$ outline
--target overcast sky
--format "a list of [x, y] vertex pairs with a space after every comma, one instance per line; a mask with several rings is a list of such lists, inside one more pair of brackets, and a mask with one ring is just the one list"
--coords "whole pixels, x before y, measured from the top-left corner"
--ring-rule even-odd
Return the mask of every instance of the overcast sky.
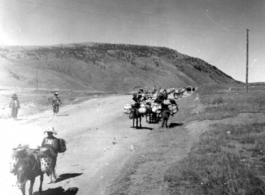
[[238, 80], [245, 81], [246, 67], [246, 29], [250, 29], [249, 38], [249, 63], [250, 67], [249, 82], [265, 81], [265, 0], [0, 0], [0, 45], [48, 45], [64, 43], [92, 42], [116, 43], [161, 46], [168, 47], [185, 54], [203, 59]]

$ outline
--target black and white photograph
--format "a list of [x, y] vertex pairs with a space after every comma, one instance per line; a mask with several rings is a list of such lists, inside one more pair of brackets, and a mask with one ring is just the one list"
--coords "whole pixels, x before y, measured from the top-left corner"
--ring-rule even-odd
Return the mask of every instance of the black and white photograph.
[[0, 194], [7, 195], [265, 195], [265, 0], [0, 0], [0, 123], [2, 139], [0, 143]]

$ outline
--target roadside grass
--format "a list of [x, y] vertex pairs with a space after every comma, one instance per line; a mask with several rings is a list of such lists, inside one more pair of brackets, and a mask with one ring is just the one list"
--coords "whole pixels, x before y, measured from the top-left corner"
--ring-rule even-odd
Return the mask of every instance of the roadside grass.
[[251, 195], [258, 195], [265, 194], [265, 183], [261, 178], [265, 175], [264, 170], [265, 140], [265, 131], [264, 133], [265, 123], [252, 123], [254, 124], [238, 125], [232, 125], [218, 124], [212, 125], [210, 130], [201, 134], [199, 142], [194, 144], [188, 156], [179, 163], [172, 166], [165, 174], [164, 180], [167, 184], [167, 194], [197, 194], [222, 195], [226, 194]]
[[204, 105], [204, 111], [199, 113], [190, 115], [186, 120], [186, 122], [196, 120], [219, 120], [227, 118], [234, 117], [241, 113], [265, 113], [265, 96], [263, 91], [261, 90], [254, 93], [246, 93], [245, 91], [241, 91], [237, 90], [238, 91], [214, 92], [210, 93], [207, 91], [201, 90], [203, 91], [199, 91], [200, 103]]
[[186, 194], [191, 195], [261, 195], [265, 193], [265, 123], [235, 124], [221, 124], [218, 120], [235, 117], [239, 114], [244, 113], [265, 113], [265, 97], [261, 86], [257, 91], [247, 94], [244, 88], [236, 87], [238, 88], [230, 90], [219, 88], [207, 88], [198, 92], [200, 103], [204, 106], [201, 112], [192, 114], [186, 118], [185, 122], [196, 120], [202, 121], [205, 120], [217, 120], [215, 124], [211, 125], [209, 130], [201, 134], [198, 142], [193, 145], [187, 157], [183, 158], [180, 162], [174, 164], [165, 173], [164, 178], [166, 194], [182, 195]]

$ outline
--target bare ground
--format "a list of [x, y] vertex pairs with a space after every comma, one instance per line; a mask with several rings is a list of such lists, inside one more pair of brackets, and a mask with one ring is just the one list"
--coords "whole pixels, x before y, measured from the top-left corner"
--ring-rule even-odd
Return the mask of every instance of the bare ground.
[[[131, 102], [131, 96], [113, 96], [105, 98], [96, 98], [80, 104], [70, 105], [63, 108], [57, 117], [53, 116], [51, 110], [28, 118], [19, 118], [18, 122], [10, 119], [1, 121], [1, 126], [4, 130], [3, 137], [7, 139], [2, 141], [1, 146], [3, 156], [1, 180], [2, 190], [8, 192], [5, 194], [21, 194], [15, 187], [11, 187], [15, 182], [15, 177], [9, 173], [7, 167], [9, 156], [11, 149], [21, 142], [28, 143], [33, 147], [40, 144], [43, 137], [43, 131], [48, 126], [53, 126], [58, 132], [58, 136], [66, 139], [68, 149], [65, 154], [59, 154], [58, 161], [57, 173], [61, 177], [60, 182], [53, 184], [47, 184], [49, 178], [45, 178], [43, 189], [45, 194], [58, 194], [58, 186], [66, 190], [70, 187], [75, 187], [79, 189], [78, 194], [103, 194], [107, 184], [119, 170], [132, 153], [131, 146], [136, 143], [144, 139], [150, 131], [151, 127], [143, 122], [144, 127], [150, 128], [135, 129], [131, 128], [133, 122], [127, 118], [129, 117], [121, 112], [126, 103]], [[35, 192], [38, 188], [38, 181], [33, 188]], [[45, 193], [48, 188], [52, 189]]]

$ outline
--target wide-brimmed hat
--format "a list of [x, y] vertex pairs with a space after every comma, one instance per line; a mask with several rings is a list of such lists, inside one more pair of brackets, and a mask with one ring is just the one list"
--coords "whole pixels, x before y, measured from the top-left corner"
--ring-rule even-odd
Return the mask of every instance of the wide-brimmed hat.
[[53, 127], [48, 127], [47, 130], [44, 131], [44, 133], [48, 132], [46, 133], [52, 133], [56, 135], [57, 133], [54, 129]]
[[14, 94], [10, 97], [13, 98], [17, 98], [17, 94]]
[[55, 92], [54, 95], [58, 95], [58, 92]]

